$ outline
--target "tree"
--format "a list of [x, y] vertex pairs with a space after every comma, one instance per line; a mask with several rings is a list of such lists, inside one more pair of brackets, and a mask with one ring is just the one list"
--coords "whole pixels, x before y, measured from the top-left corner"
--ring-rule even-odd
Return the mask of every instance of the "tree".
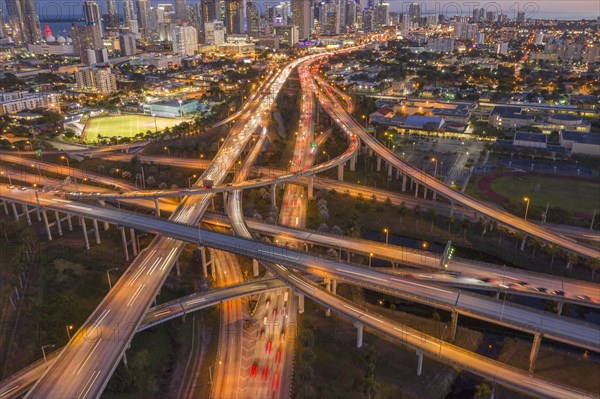
[[491, 396], [492, 392], [488, 383], [487, 382], [483, 382], [476, 387], [476, 391], [473, 397], [473, 399], [489, 399]]
[[421, 209], [420, 205], [416, 205], [413, 210], [416, 218], [415, 227], [416, 230], [418, 230], [418, 226], [420, 219], [421, 213]]
[[400, 218], [400, 224], [402, 224], [403, 218], [403, 217], [406, 213], [406, 205], [404, 201], [400, 204], [400, 205], [397, 211], [397, 214]]
[[446, 222], [448, 226], [448, 233], [450, 233], [451, 226], [454, 224], [455, 220], [456, 219], [452, 216], [448, 216], [446, 219]]
[[361, 381], [362, 391], [365, 397], [371, 399], [375, 397], [376, 391], [377, 386], [375, 378], [375, 372], [377, 361], [377, 352], [375, 346], [369, 346], [366, 350], [363, 355], [363, 359], [365, 366], [365, 372], [363, 377]]
[[575, 253], [569, 253], [568, 258], [568, 262], [566, 267], [568, 271], [569, 270], [579, 262], [579, 256]]
[[561, 253], [561, 249], [555, 244], [551, 243], [546, 247], [548, 251], [551, 255], [551, 259], [550, 266], [552, 268], [556, 255], [558, 255]]
[[591, 268], [592, 272], [592, 281], [594, 278], [594, 276], [597, 269], [600, 269], [600, 258], [596, 257], [597, 258], [591, 258], [587, 260], [587, 265]]
[[431, 223], [430, 232], [433, 233], [434, 222], [437, 215], [437, 211], [434, 209], [430, 209], [428, 212], [428, 214], [431, 220]]
[[531, 237], [529, 241], [528, 240], [528, 245], [532, 250], [532, 257], [535, 258], [535, 254], [537, 249], [542, 247], [542, 241], [536, 237]]

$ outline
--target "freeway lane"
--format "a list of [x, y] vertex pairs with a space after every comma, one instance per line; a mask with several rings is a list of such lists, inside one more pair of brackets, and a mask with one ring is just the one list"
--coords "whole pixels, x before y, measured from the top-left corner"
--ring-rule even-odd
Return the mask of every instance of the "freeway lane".
[[[203, 245], [272, 263], [276, 263], [322, 275], [345, 279], [351, 282], [364, 284], [375, 290], [387, 289], [398, 295], [423, 303], [430, 303], [434, 306], [449, 309], [455, 306], [459, 312], [503, 325], [513, 326], [524, 331], [542, 332], [547, 338], [600, 352], [600, 330], [598, 326], [554, 315], [549, 313], [498, 301], [472, 294], [458, 292], [451, 289], [443, 289], [367, 268], [320, 258], [312, 254], [294, 251], [260, 242], [256, 242], [165, 220], [158, 219], [117, 209], [107, 208], [84, 204], [68, 207], [73, 204], [67, 204], [40, 197], [40, 204], [51, 209], [87, 217], [91, 212], [100, 220], [129, 227], [155, 234], [167, 235], [176, 239]], [[34, 203], [30, 193], [18, 191], [12, 195]]]
[[[230, 299], [281, 289], [285, 286], [283, 282], [275, 279], [263, 279], [194, 294], [153, 307], [147, 311], [137, 330], [142, 331], [167, 321], [201, 309], [213, 306]], [[25, 393], [41, 376], [46, 369], [55, 362], [57, 356], [62, 349], [60, 349], [47, 356], [47, 364], [41, 359], [20, 371], [0, 382], [0, 398], [5, 399], [15, 398]]]
[[[563, 248], [588, 258], [596, 258], [600, 256], [599, 251], [560, 236], [551, 231], [524, 220], [507, 212], [493, 208], [486, 204], [451, 188], [440, 181], [401, 160], [391, 151], [364, 130], [343, 108], [334, 98], [334, 102], [321, 101], [337, 115], [338, 124], [349, 129], [369, 147], [394, 167], [410, 177], [417, 182], [426, 186], [452, 202], [458, 203], [479, 213], [493, 220], [520, 231], [527, 235], [537, 237], [547, 242], [551, 242]], [[316, 93], [321, 100], [323, 95], [317, 89]], [[330, 87], [321, 81], [322, 87]]]
[[[73, 338], [62, 352], [54, 365], [45, 373], [28, 394], [32, 398], [45, 398], [66, 397], [81, 398], [98, 397], [108, 381], [131, 339], [145, 311], [154, 298], [180, 253], [185, 244], [170, 237], [156, 237], [153, 241], [131, 265], [126, 273], [128, 277], [119, 281]], [[261, 115], [270, 108], [266, 101], [256, 100], [246, 118], [238, 119], [211, 165], [203, 174], [197, 184], [206, 179], [212, 180], [218, 184], [226, 177], [227, 172], [236, 160], [260, 122]], [[186, 197], [178, 209], [171, 217], [172, 221], [196, 225], [210, 202], [210, 195], [200, 197]], [[295, 60], [264, 85], [270, 90], [279, 91], [295, 64], [301, 61]], [[116, 338], [96, 335], [100, 326], [110, 326], [116, 329]]]

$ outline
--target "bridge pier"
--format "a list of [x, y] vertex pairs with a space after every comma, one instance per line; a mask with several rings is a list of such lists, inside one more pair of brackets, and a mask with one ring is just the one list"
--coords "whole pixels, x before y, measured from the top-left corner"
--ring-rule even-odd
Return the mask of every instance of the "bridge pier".
[[537, 358], [542, 338], [541, 332], [540, 334], [539, 332], [534, 335], [534, 338], [531, 351], [529, 361], [530, 359], [529, 369], [529, 373], [533, 373], [535, 369], [535, 365]]
[[67, 214], [67, 219], [68, 227], [69, 231], [73, 231], [73, 227], [72, 223], [71, 216], [70, 214]]
[[450, 336], [449, 339], [450, 342], [454, 342], [456, 338], [457, 329], [458, 321], [458, 316], [459, 316], [457, 311], [453, 309], [451, 316]]
[[400, 174], [400, 169], [397, 169], [396, 172], [396, 180], [399, 180], [401, 173]]
[[527, 237], [527, 236], [526, 234], [523, 238], [520, 248], [521, 251], [524, 251]]
[[276, 207], [276, 184], [274, 184], [270, 186], [270, 193], [271, 205], [272, 207]]
[[124, 350], [123, 355], [123, 363], [126, 369], [128, 370], [128, 363], [126, 353]]
[[259, 275], [259, 263], [257, 259], [253, 259], [253, 275], [254, 277], [258, 277]]
[[421, 350], [417, 350], [416, 353], [417, 357], [418, 356], [417, 375], [418, 376], [420, 376], [422, 374], [423, 356], [423, 351]]
[[125, 228], [121, 226], [119, 228], [121, 235], [122, 243], [126, 261], [129, 262], [129, 256], [127, 240], [125, 230]]
[[337, 280], [332, 280], [332, 292], [335, 296], [337, 293]]
[[16, 222], [17, 221], [19, 221], [19, 215], [17, 210], [16, 205], [13, 201], [11, 204], [11, 205]]
[[437, 197], [437, 192], [435, 191], [433, 191], [433, 200], [435, 201]]
[[343, 163], [339, 165], [338, 166], [338, 176], [337, 180], [341, 182], [345, 181], [344, 180], [344, 165]]
[[101, 243], [99, 232], [98, 223], [96, 219], [92, 219], [96, 244], [101, 244]]
[[154, 199], [155, 207], [155, 215], [158, 219], [159, 218], [161, 217], [160, 212], [159, 203], [157, 198]]
[[423, 199], [426, 199], [428, 190], [427, 186], [424, 186], [424, 190]]
[[380, 156], [377, 156], [376, 169], [377, 172], [380, 172], [381, 171], [381, 167], [382, 159]]
[[178, 278], [181, 275], [180, 270], [179, 260], [177, 259], [175, 263], [176, 271]]
[[390, 179], [393, 175], [393, 168], [392, 164], [388, 164], [388, 177], [390, 177]]
[[81, 217], [79, 217], [80, 224], [81, 224], [85, 242], [86, 249], [89, 250], [90, 248], [89, 240], [88, 237], [88, 233], [86, 225], [85, 219]]
[[402, 176], [402, 192], [404, 192], [406, 191], [407, 181], [407, 176], [408, 175], [404, 174]]
[[419, 183], [416, 183], [415, 194], [415, 196], [414, 194], [415, 198], [418, 198], [419, 188]]
[[29, 213], [27, 205], [24, 202], [22, 205], [23, 214], [24, 212], [28, 225], [32, 225], [32, 222]]
[[356, 167], [357, 155], [355, 155], [350, 158], [350, 171], [355, 171]]
[[138, 255], [139, 249], [137, 246], [135, 231], [133, 228], [130, 228], [130, 234], [132, 246], [133, 253], [134, 257]]
[[206, 278], [208, 277], [207, 268], [210, 264], [213, 278], [216, 277], [216, 274], [214, 266], [214, 259], [207, 260], [206, 252], [206, 248], [203, 246], [200, 247], [201, 255], [201, 260], [203, 272], [203, 276]]
[[45, 209], [42, 210], [44, 223], [46, 231], [48, 238], [49, 241], [52, 241], [52, 237], [48, 220], [47, 213]]
[[299, 314], [303, 314], [305, 309], [304, 308], [304, 301], [305, 299], [304, 294], [300, 294], [302, 293], [298, 294], [298, 312]]
[[364, 327], [362, 323], [356, 322], [355, 324], [354, 322], [354, 326], [357, 330], [356, 345], [357, 348], [361, 348], [363, 343], [363, 335]]
[[308, 177], [308, 199], [310, 200], [314, 199], [314, 175], [312, 175]]
[[6, 215], [9, 215], [9, 211], [7, 206], [7, 202], [6, 200], [2, 200], [4, 210]]
[[562, 314], [563, 307], [564, 303], [564, 301], [560, 301], [558, 304], [557, 309], [557, 314], [560, 315]]
[[450, 201], [451, 205], [450, 213], [450, 217], [453, 217], [454, 213], [454, 202], [452, 201]]
[[62, 236], [63, 234], [61, 222], [61, 219], [57, 210], [54, 212], [55, 216], [55, 222], [57, 226], [59, 236]]

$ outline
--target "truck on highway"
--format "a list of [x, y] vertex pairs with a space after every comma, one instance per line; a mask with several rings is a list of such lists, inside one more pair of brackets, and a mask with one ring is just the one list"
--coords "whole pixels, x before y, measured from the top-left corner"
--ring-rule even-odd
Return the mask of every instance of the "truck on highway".
[[213, 180], [208, 179], [204, 179], [203, 182], [203, 184], [204, 188], [209, 189], [213, 187], [214, 185], [214, 184]]

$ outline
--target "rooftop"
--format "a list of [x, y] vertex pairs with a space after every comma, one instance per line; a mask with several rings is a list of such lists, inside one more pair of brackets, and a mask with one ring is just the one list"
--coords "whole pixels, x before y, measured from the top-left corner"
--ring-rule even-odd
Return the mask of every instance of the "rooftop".
[[546, 135], [542, 133], [528, 132], [523, 132], [519, 131], [517, 132], [516, 132], [514, 137], [514, 141], [522, 141], [540, 143], [546, 143], [547, 141], [547, 137]]
[[600, 133], [591, 133], [575, 131], [562, 130], [561, 133], [562, 140], [572, 141], [578, 143], [583, 144], [596, 145], [600, 145]]

